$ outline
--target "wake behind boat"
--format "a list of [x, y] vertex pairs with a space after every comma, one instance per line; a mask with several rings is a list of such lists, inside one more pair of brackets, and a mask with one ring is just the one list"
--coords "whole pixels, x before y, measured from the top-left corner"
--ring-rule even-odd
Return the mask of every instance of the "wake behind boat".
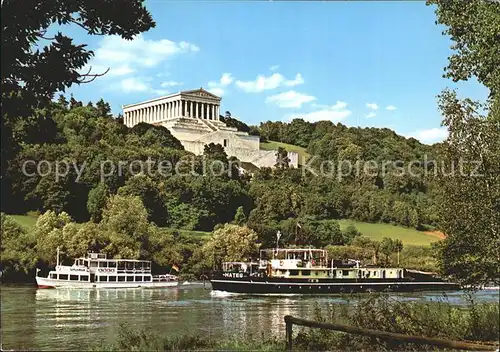
[[223, 270], [211, 280], [213, 290], [237, 293], [262, 294], [319, 294], [382, 291], [410, 292], [421, 290], [437, 290], [441, 291], [461, 289], [458, 284], [447, 282], [441, 279], [434, 274], [415, 270], [393, 267], [360, 266], [358, 261], [352, 261], [348, 264], [329, 262], [326, 250], [316, 249], [277, 249], [260, 250], [260, 262], [229, 262], [223, 263]]
[[152, 275], [151, 270], [151, 261], [124, 259], [107, 259], [106, 255], [101, 253], [88, 253], [87, 257], [75, 258], [73, 266], [59, 265], [59, 252], [58, 250], [57, 259], [57, 264], [54, 270], [49, 272], [47, 277], [38, 276], [39, 269], [37, 269], [36, 281], [39, 288], [150, 288], [155, 288], [174, 287], [178, 285], [178, 280], [177, 276], [169, 274], [161, 275]]

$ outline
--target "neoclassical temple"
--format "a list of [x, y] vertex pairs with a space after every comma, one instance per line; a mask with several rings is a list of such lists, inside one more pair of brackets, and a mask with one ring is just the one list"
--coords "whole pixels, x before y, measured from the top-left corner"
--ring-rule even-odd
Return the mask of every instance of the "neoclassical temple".
[[184, 117], [197, 118], [209, 120], [219, 120], [220, 113], [219, 111], [221, 98], [214, 95], [202, 89], [197, 90], [183, 91], [174, 94], [138, 103], [123, 106], [124, 116], [124, 124], [130, 127], [140, 122], [156, 123], [170, 119]]
[[[138, 103], [122, 106], [125, 126], [131, 127], [142, 122], [163, 126], [169, 129], [173, 136], [179, 140], [186, 150], [198, 155], [203, 153], [205, 145], [212, 143], [221, 144], [228, 155], [237, 157], [240, 161], [252, 164], [258, 167], [273, 167], [276, 162], [276, 151], [260, 150], [260, 138], [227, 126], [224, 122], [220, 121], [220, 106], [221, 98], [201, 88], [196, 90], [181, 91], [177, 93]], [[290, 165], [298, 167], [298, 154], [289, 151]]]

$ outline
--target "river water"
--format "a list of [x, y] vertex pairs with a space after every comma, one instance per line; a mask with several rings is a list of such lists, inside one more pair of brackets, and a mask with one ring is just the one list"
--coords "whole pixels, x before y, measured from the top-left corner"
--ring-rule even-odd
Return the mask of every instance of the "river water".
[[[36, 289], [32, 286], [5, 286], [1, 286], [1, 341], [3, 350], [85, 350], [102, 343], [107, 344], [115, 342], [120, 323], [126, 323], [132, 327], [160, 334], [194, 334], [208, 336], [232, 335], [275, 336], [284, 338], [285, 330], [283, 317], [288, 314], [311, 319], [316, 306], [323, 307], [334, 304], [346, 304], [348, 300], [341, 296], [252, 296], [215, 293], [201, 285], [162, 289], [121, 289], [93, 290]], [[392, 298], [403, 300], [434, 300], [443, 299], [442, 293], [428, 293], [392, 294]], [[475, 300], [482, 302], [498, 302], [499, 290], [492, 291], [480, 291], [475, 294]], [[461, 305], [466, 303], [462, 292], [447, 292], [447, 299], [450, 303]]]

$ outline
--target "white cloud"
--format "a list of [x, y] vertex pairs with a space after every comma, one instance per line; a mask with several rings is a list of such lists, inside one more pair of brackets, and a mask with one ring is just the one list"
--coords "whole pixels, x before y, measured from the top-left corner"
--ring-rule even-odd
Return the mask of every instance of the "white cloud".
[[152, 89], [154, 90], [150, 90], [155, 94], [161, 96], [169, 95], [170, 93], [170, 91], [159, 89]]
[[179, 86], [183, 84], [183, 83], [175, 81], [165, 81], [160, 84], [161, 87], [170, 87]]
[[232, 83], [234, 79], [231, 73], [224, 73], [221, 78], [220, 80], [220, 84], [224, 86], [228, 85]]
[[143, 81], [142, 79], [136, 78], [126, 78], [128, 79], [123, 79], [120, 83], [120, 89], [126, 93], [135, 92], [143, 92], [151, 90], [151, 89], [148, 83]]
[[266, 90], [270, 90], [275, 89], [281, 86], [287, 86], [291, 87], [305, 83], [301, 73], [297, 73], [294, 79], [290, 80], [286, 79], [281, 73], [275, 73], [270, 76], [258, 75], [255, 80], [251, 81], [244, 81], [238, 80], [235, 82], [238, 87], [244, 91], [250, 93], [258, 93]]
[[426, 144], [432, 144], [438, 142], [440, 142], [447, 138], [448, 134], [448, 132], [446, 128], [430, 128], [432, 129], [418, 130], [406, 136], [408, 137], [412, 137], [417, 139]]
[[393, 105], [389, 105], [384, 109], [391, 111], [393, 111], [397, 109], [398, 108]]
[[316, 97], [310, 95], [299, 93], [295, 91], [291, 90], [286, 92], [267, 97], [266, 102], [269, 103], [274, 103], [282, 108], [300, 108], [304, 104], [316, 100]]
[[225, 91], [225, 87], [226, 87], [231, 84], [234, 80], [234, 78], [231, 73], [223, 73], [221, 77], [218, 81], [212, 81], [208, 82], [209, 91], [214, 94], [220, 96], [224, 95]]
[[100, 44], [99, 48], [95, 50], [94, 60], [100, 63], [106, 63], [111, 66], [118, 63], [136, 64], [140, 66], [152, 67], [176, 55], [183, 53], [199, 51], [199, 47], [193, 44], [188, 43], [184, 41], [176, 43], [167, 39], [153, 40], [147, 40], [140, 33], [132, 40], [127, 40], [117, 36], [110, 36], [104, 37]]
[[223, 88], [218, 87], [214, 87], [212, 88], [206, 89], [210, 92], [220, 97], [224, 95], [225, 91]]
[[315, 122], [325, 120], [329, 120], [333, 122], [338, 122], [346, 118], [351, 115], [351, 111], [347, 109], [347, 103], [341, 101], [337, 101], [336, 104], [317, 111], [311, 112], [304, 114], [298, 114], [288, 115], [288, 120], [291, 120], [295, 118], [301, 118], [307, 121], [311, 122]]
[[368, 109], [377, 110], [379, 108], [377, 104], [375, 103], [366, 103], [366, 107], [370, 108]]
[[273, 71], [277, 70], [280, 66], [278, 65], [274, 65], [270, 67], [270, 70]]
[[364, 116], [367, 118], [372, 118], [376, 117], [376, 113], [372, 111], [372, 112], [369, 113]]
[[[90, 61], [80, 72], [85, 74], [92, 67], [91, 73], [104, 73], [109, 67], [109, 72], [104, 77], [123, 76], [149, 68], [154, 67], [163, 62], [175, 56], [180, 54], [200, 51], [196, 45], [185, 42], [174, 42], [167, 39], [153, 40], [147, 40], [140, 33], [132, 40], [126, 40], [118, 36], [105, 36], [99, 43], [98, 49], [93, 50], [95, 54]], [[160, 73], [156, 76], [160, 77]]]

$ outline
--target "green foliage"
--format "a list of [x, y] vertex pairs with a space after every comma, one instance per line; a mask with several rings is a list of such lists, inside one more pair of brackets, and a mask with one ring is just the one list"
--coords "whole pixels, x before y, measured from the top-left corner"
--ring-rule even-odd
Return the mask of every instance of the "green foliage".
[[458, 0], [444, 1], [431, 0], [427, 2], [436, 6], [437, 23], [447, 26], [444, 33], [451, 36], [453, 53], [446, 69], [446, 77], [452, 78], [456, 82], [474, 77], [490, 90], [490, 100], [485, 104], [468, 99], [460, 100], [455, 92], [444, 90], [439, 98], [439, 107], [444, 117], [443, 125], [448, 128], [449, 136], [442, 146], [440, 156], [447, 171], [445, 175], [439, 175], [438, 184], [441, 192], [438, 204], [438, 221], [440, 229], [448, 236], [439, 248], [439, 266], [442, 272], [465, 284], [476, 286], [492, 282], [498, 285], [500, 281], [498, 268], [500, 228], [500, 163], [500, 95], [500, 60], [498, 38], [500, 31], [500, 7], [496, 2], [475, 0], [466, 2]]
[[500, 115], [483, 116], [479, 113], [480, 105], [467, 99], [460, 101], [454, 92], [446, 91], [441, 95], [440, 106], [445, 118], [444, 124], [448, 127], [449, 136], [442, 147], [443, 160], [448, 172], [437, 180], [442, 190], [438, 209], [440, 228], [447, 236], [440, 248], [439, 264], [443, 272], [466, 284], [479, 285], [492, 282], [498, 285], [500, 281], [498, 262], [500, 255], [500, 202], [500, 163]]
[[454, 43], [451, 48], [455, 51], [449, 58], [449, 63], [446, 69], [445, 77], [450, 78], [454, 81], [466, 81], [473, 76], [481, 83], [488, 88], [493, 96], [497, 95], [500, 91], [500, 60], [498, 38], [500, 31], [500, 8], [497, 3], [490, 1], [473, 0], [469, 1], [455, 0], [440, 1], [436, 0], [428, 0], [427, 5], [436, 5], [437, 23], [446, 26], [443, 34], [448, 35]]
[[182, 144], [173, 136], [167, 128], [163, 126], [153, 125], [142, 122], [132, 127], [131, 132], [139, 137], [139, 142], [141, 146], [148, 147], [154, 146], [161, 147], [166, 147], [174, 149], [182, 150], [183, 148]]
[[[470, 300], [466, 310], [453, 305], [445, 299], [435, 302], [424, 303], [418, 302], [403, 302], [395, 300], [383, 295], [370, 295], [370, 297], [363, 299], [355, 305], [347, 305], [324, 307], [315, 306], [315, 321], [333, 322], [370, 329], [413, 335], [456, 340], [497, 342], [499, 338], [499, 303], [491, 303], [477, 304]], [[301, 350], [331, 350], [333, 345], [337, 350], [394, 350], [398, 351], [407, 350], [435, 350], [433, 346], [407, 344], [390, 340], [377, 340], [376, 345], [371, 338], [360, 335], [345, 334], [326, 330], [303, 328], [294, 340], [294, 348]]]
[[126, 181], [124, 186], [120, 187], [118, 191], [118, 195], [127, 195], [139, 197], [146, 208], [148, 212], [148, 219], [159, 226], [165, 226], [167, 223], [167, 211], [165, 206], [165, 202], [162, 198], [161, 190], [158, 187], [158, 183], [154, 181], [148, 176], [140, 174], [142, 175], [137, 175], [130, 178]]
[[88, 213], [90, 214], [91, 219], [95, 222], [99, 222], [102, 217], [102, 211], [106, 203], [109, 196], [109, 189], [105, 183], [100, 182], [96, 187], [91, 190], [88, 195], [87, 206]]
[[347, 243], [349, 243], [353, 241], [355, 237], [360, 236], [362, 235], [353, 224], [350, 224], [344, 229], [343, 234], [345, 238]]
[[[18, 120], [34, 115], [35, 108], [42, 109], [50, 106], [54, 94], [75, 84], [88, 83], [104, 72], [96, 72], [81, 73], [81, 69], [87, 64], [93, 55], [86, 45], [74, 43], [72, 38], [59, 31], [51, 38], [46, 34], [50, 26], [57, 22], [63, 28], [69, 24], [75, 24], [91, 35], [117, 35], [127, 40], [155, 26], [150, 14], [144, 7], [142, 0], [121, 1], [119, 7], [123, 13], [117, 12], [117, 2], [96, 3], [92, 0], [84, 0], [77, 3], [63, 0], [46, 1], [37, 1], [28, 7], [14, 0], [7, 0], [1, 2], [2, 18], [2, 59], [1, 82], [2, 101], [1, 136], [1, 167], [2, 205], [10, 198], [11, 183], [17, 180], [6, 172], [11, 161], [21, 149], [21, 142], [15, 138], [13, 131]], [[71, 107], [78, 106], [72, 98]], [[44, 114], [44, 118], [51, 119], [50, 114]], [[60, 100], [65, 109], [67, 102]]]
[[66, 241], [74, 236], [76, 232], [76, 229], [73, 224], [69, 215], [64, 212], [58, 214], [50, 210], [39, 216], [33, 231], [36, 242], [36, 252], [38, 257], [43, 261], [53, 266], [56, 262], [57, 250], [59, 246], [64, 253], [65, 243]]
[[241, 206], [237, 208], [236, 213], [233, 220], [233, 223], [237, 225], [242, 226], [246, 223], [246, 216], [244, 210], [242, 206]]
[[194, 351], [198, 350], [203, 351], [211, 350], [224, 351], [278, 351], [284, 349], [284, 343], [275, 339], [264, 338], [264, 334], [261, 336], [218, 336], [217, 338], [206, 336], [195, 335], [167, 336], [162, 336], [143, 330], [134, 330], [126, 324], [121, 324], [118, 331], [118, 335], [114, 344], [104, 346], [100, 345], [94, 347], [94, 351]]
[[257, 233], [247, 227], [243, 227], [231, 224], [226, 224], [215, 231], [210, 239], [205, 243], [201, 249], [202, 255], [208, 268], [220, 269], [224, 261], [247, 261], [258, 255], [259, 246]]
[[23, 227], [18, 224], [12, 217], [1, 213], [0, 233], [1, 243], [1, 258], [0, 262], [3, 279], [13, 278], [18, 274], [27, 274], [32, 273], [34, 267], [37, 261], [37, 255], [34, 249], [36, 242], [34, 236]]

